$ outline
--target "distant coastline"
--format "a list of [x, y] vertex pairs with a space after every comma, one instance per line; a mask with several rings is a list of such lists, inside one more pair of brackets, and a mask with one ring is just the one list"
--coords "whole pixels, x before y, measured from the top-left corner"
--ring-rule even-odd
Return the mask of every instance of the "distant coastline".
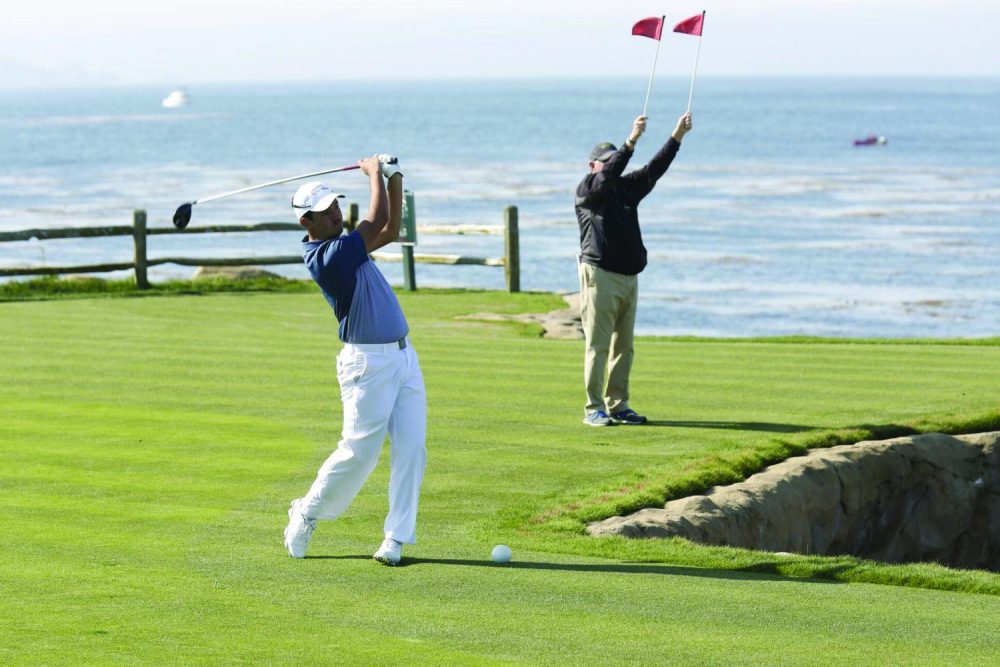
[[[1000, 241], [1000, 138], [1000, 79], [918, 78], [707, 78], [699, 85], [694, 128], [660, 187], [640, 205], [640, 219], [651, 262], [641, 277], [638, 331], [642, 335], [932, 337], [991, 336], [1000, 331], [1000, 270], [991, 252]], [[6, 94], [0, 117], [0, 230], [130, 223], [134, 208], [146, 209], [150, 226], [168, 226], [177, 204], [202, 196], [351, 161], [388, 148], [403, 158], [420, 225], [499, 225], [506, 205], [520, 207], [523, 290], [575, 291], [578, 240], [572, 193], [585, 168], [587, 152], [596, 140], [620, 141], [642, 103], [646, 83], [640, 79], [433, 81], [429, 82], [190, 86], [192, 103], [180, 109], [163, 109], [161, 101], [178, 84]], [[94, 239], [87, 242], [0, 243], [0, 266], [16, 264], [59, 266], [129, 261], [128, 243]], [[278, 187], [208, 205], [201, 219], [214, 224], [289, 221], [288, 192]], [[687, 100], [688, 80], [664, 76], [650, 99], [650, 131], [638, 147], [632, 167], [649, 159]], [[294, 232], [255, 237], [199, 238], [197, 249], [206, 256], [233, 257], [295, 252], [299, 238]], [[502, 273], [491, 267], [440, 267], [418, 266], [418, 285], [502, 288]], [[418, 238], [418, 251], [488, 257], [503, 255], [496, 238], [426, 236]], [[149, 256], [189, 256], [190, 238], [154, 237]], [[363, 201], [363, 184], [345, 174], [331, 181], [354, 201]], [[885, 146], [856, 149], [854, 140], [873, 134], [889, 138]], [[189, 277], [188, 268], [166, 265], [152, 279]], [[402, 284], [399, 264], [382, 267], [393, 284]], [[371, 118], [389, 119], [372, 135]]]

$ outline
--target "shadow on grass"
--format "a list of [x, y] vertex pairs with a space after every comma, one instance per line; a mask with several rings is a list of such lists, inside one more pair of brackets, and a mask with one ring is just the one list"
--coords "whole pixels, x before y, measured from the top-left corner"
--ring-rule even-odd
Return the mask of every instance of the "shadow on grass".
[[[403, 568], [424, 565], [441, 565], [471, 567], [486, 567], [496, 569], [537, 570], [573, 572], [582, 572], [679, 576], [735, 580], [759, 580], [762, 576], [787, 581], [803, 583], [843, 583], [834, 580], [838, 570], [844, 567], [840, 565], [824, 569], [819, 575], [822, 579], [783, 576], [778, 567], [788, 561], [768, 561], [733, 570], [702, 568], [646, 563], [633, 563], [595, 564], [516, 561], [501, 565], [487, 560], [428, 558], [404, 558], [397, 567]], [[307, 556], [306, 559], [355, 560], [371, 560], [371, 556], [357, 555], [337, 556]]]
[[646, 425], [651, 426], [686, 428], [721, 429], [784, 433], [795, 433], [816, 430], [816, 427], [801, 425], [760, 422], [694, 421], [649, 420]]

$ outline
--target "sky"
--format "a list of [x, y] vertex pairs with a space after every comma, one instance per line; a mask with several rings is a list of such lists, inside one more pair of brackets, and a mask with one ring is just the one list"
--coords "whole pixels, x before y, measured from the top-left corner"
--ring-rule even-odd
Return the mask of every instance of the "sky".
[[[632, 23], [644, 17], [666, 14], [668, 25], [707, 10], [698, 76], [874, 76], [879, 75], [1000, 76], [1000, 0], [762, 0], [677, 0], [670, 2], [587, 0], [505, 0], [477, 1], [325, 0], [169, 0], [5, 0], [0, 11], [0, 88], [123, 85], [188, 86], [201, 83], [333, 80], [648, 76], [655, 41], [630, 35]], [[697, 38], [670, 33], [660, 43], [666, 75], [687, 76], [697, 47]]]

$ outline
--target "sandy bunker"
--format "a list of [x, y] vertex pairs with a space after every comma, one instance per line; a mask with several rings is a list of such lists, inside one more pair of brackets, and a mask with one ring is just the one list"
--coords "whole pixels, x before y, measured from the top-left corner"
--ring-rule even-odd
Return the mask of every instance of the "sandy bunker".
[[820, 449], [769, 467], [739, 484], [712, 488], [706, 494], [671, 501], [663, 508], [651, 508], [589, 524], [587, 531], [592, 536], [617, 535], [639, 538], [681, 537], [707, 544], [822, 555], [848, 554], [888, 562], [935, 561], [949, 566], [1000, 571], [1000, 432], [961, 436], [927, 434]]

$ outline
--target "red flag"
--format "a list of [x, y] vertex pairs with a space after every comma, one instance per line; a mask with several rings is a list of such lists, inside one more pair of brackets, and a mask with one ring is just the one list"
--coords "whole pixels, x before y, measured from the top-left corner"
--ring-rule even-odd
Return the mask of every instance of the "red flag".
[[699, 36], [702, 34], [702, 30], [704, 17], [704, 13], [696, 15], [679, 22], [674, 28], [673, 32], [689, 34]]
[[632, 31], [632, 35], [644, 36], [660, 41], [663, 28], [663, 17], [650, 17], [641, 20], [634, 24]]

